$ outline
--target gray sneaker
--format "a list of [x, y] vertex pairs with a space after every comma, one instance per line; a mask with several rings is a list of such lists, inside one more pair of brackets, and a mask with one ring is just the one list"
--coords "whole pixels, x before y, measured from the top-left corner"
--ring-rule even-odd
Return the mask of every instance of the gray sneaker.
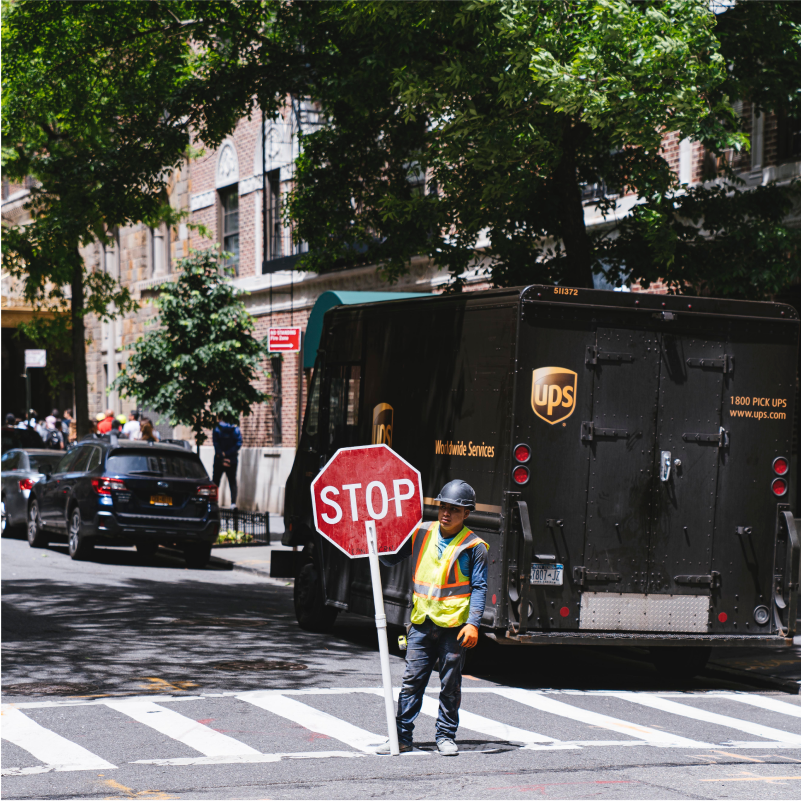
[[[388, 740], [374, 752], [378, 755], [391, 755], [391, 748]], [[399, 742], [399, 752], [402, 753], [413, 751], [413, 744], [409, 743]]]
[[437, 741], [437, 747], [440, 754], [447, 756], [453, 756], [458, 754], [458, 747], [452, 739], [442, 739]]

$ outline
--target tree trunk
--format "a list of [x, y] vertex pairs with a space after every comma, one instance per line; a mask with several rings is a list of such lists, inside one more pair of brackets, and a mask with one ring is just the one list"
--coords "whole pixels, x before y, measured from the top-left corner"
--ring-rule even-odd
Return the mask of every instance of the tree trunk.
[[576, 125], [568, 121], [564, 127], [562, 143], [562, 157], [553, 174], [553, 184], [558, 206], [560, 232], [566, 256], [566, 262], [562, 280], [563, 284], [575, 287], [593, 288], [592, 253], [592, 243], [586, 227], [577, 170], [576, 149], [579, 140], [582, 136]]
[[83, 312], [84, 302], [83, 261], [80, 254], [76, 249], [76, 263], [73, 269], [71, 288], [72, 293], [71, 302], [72, 349], [75, 402], [75, 415], [78, 439], [91, 433], [88, 405], [88, 382], [85, 345], [85, 329]]

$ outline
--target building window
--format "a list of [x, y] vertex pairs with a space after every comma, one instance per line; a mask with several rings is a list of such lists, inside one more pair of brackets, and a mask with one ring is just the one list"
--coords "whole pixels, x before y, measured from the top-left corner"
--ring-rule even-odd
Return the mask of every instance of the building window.
[[779, 161], [795, 160], [801, 157], [801, 117], [794, 118], [789, 116], [785, 113], [781, 113], [778, 117], [777, 126], [777, 153]]
[[273, 170], [267, 174], [267, 257], [269, 261], [283, 257], [281, 210], [280, 185], [280, 170]]
[[272, 391], [272, 445], [277, 446], [282, 445], [282, 359], [280, 355], [271, 357]]
[[225, 265], [234, 270], [234, 274], [238, 275], [239, 259], [239, 204], [238, 185], [235, 184], [225, 189], [220, 191], [220, 197], [222, 212], [223, 251], [231, 254]]
[[170, 266], [170, 243], [169, 229], [166, 225], [162, 225], [156, 228], [151, 228], [151, 274], [154, 276], [160, 276], [168, 273]]

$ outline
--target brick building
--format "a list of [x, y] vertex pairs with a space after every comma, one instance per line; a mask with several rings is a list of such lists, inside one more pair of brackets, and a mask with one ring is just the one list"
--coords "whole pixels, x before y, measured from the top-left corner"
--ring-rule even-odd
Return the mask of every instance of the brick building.
[[[338, 291], [430, 293], [440, 291], [450, 278], [422, 257], [413, 260], [408, 274], [392, 287], [384, 283], [373, 266], [361, 266], [324, 274], [302, 273], [293, 269], [304, 247], [295, 243], [281, 220], [281, 199], [293, 181], [293, 163], [298, 154], [298, 132], [317, 124], [313, 106], [288, 107], [283, 118], [263, 121], [258, 114], [242, 121], [218, 149], [206, 149], [199, 158], [187, 162], [172, 176], [169, 189], [171, 205], [188, 212], [187, 222], [172, 229], [152, 229], [139, 225], [113, 232], [111, 246], [94, 245], [83, 252], [89, 266], [110, 272], [142, 302], [139, 312], [107, 324], [87, 319], [87, 350], [90, 414], [108, 407], [127, 412], [131, 403], [105, 392], [129, 354], [127, 350], [154, 319], [155, 309], [147, 302], [157, 296], [160, 284], [174, 279], [177, 262], [192, 250], [216, 245], [233, 254], [230, 264], [236, 271], [230, 282], [248, 293], [243, 300], [255, 320], [257, 337], [266, 337], [269, 326], [306, 326], [315, 301], [325, 292]], [[292, 464], [310, 373], [296, 353], [271, 360], [272, 377], [263, 379], [262, 387], [274, 397], [240, 422], [245, 443], [240, 460], [240, 508], [279, 511], [283, 508], [283, 484]], [[772, 115], [755, 116], [747, 103], [739, 108], [754, 142], [750, 153], [724, 155], [749, 186], [801, 176], [801, 133], [798, 126]], [[682, 182], [693, 184], [714, 173], [715, 166], [700, 145], [668, 133], [664, 138], [664, 154]], [[601, 216], [594, 201], [605, 191], [603, 187], [586, 187], [584, 216], [589, 227], [613, 225]], [[474, 291], [488, 286], [479, 266], [466, 276], [466, 288]], [[626, 215], [637, 199], [633, 196], [617, 197], [614, 218]], [[188, 432], [161, 425], [162, 435], [186, 436]], [[203, 450], [203, 459], [211, 466], [211, 447]], [[667, 292], [666, 288], [656, 283], [648, 292]], [[4, 186], [3, 220], [6, 225], [6, 190]], [[192, 226], [205, 225], [208, 238]], [[6, 304], [6, 280], [3, 276], [3, 297]], [[629, 289], [641, 290], [635, 282]]]

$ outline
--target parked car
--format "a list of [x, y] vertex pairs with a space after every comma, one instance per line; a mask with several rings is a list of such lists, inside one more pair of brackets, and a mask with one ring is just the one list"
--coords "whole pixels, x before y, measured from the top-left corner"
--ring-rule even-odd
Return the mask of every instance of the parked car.
[[63, 456], [63, 452], [43, 449], [40, 438], [36, 435], [39, 440], [38, 448], [16, 449], [10, 450], [2, 455], [2, 535], [5, 536], [17, 527], [26, 526], [29, 499], [33, 486], [48, 473], [52, 473], [56, 466]]
[[218, 536], [220, 522], [217, 487], [212, 484], [198, 455], [179, 446], [118, 439], [114, 434], [85, 438], [63, 456], [52, 472], [33, 486], [28, 506], [28, 540], [31, 547], [46, 547], [53, 533], [67, 533], [69, 554], [74, 559], [87, 559], [96, 544], [102, 542], [117, 545], [133, 544], [142, 555], [152, 555], [161, 544], [183, 549], [188, 567], [202, 568], [209, 562], [212, 545]]
[[1, 430], [2, 434], [2, 453], [4, 454], [8, 451], [15, 448], [34, 449], [41, 449], [44, 444], [40, 435], [33, 428], [27, 428], [21, 429], [13, 427], [3, 426]]

